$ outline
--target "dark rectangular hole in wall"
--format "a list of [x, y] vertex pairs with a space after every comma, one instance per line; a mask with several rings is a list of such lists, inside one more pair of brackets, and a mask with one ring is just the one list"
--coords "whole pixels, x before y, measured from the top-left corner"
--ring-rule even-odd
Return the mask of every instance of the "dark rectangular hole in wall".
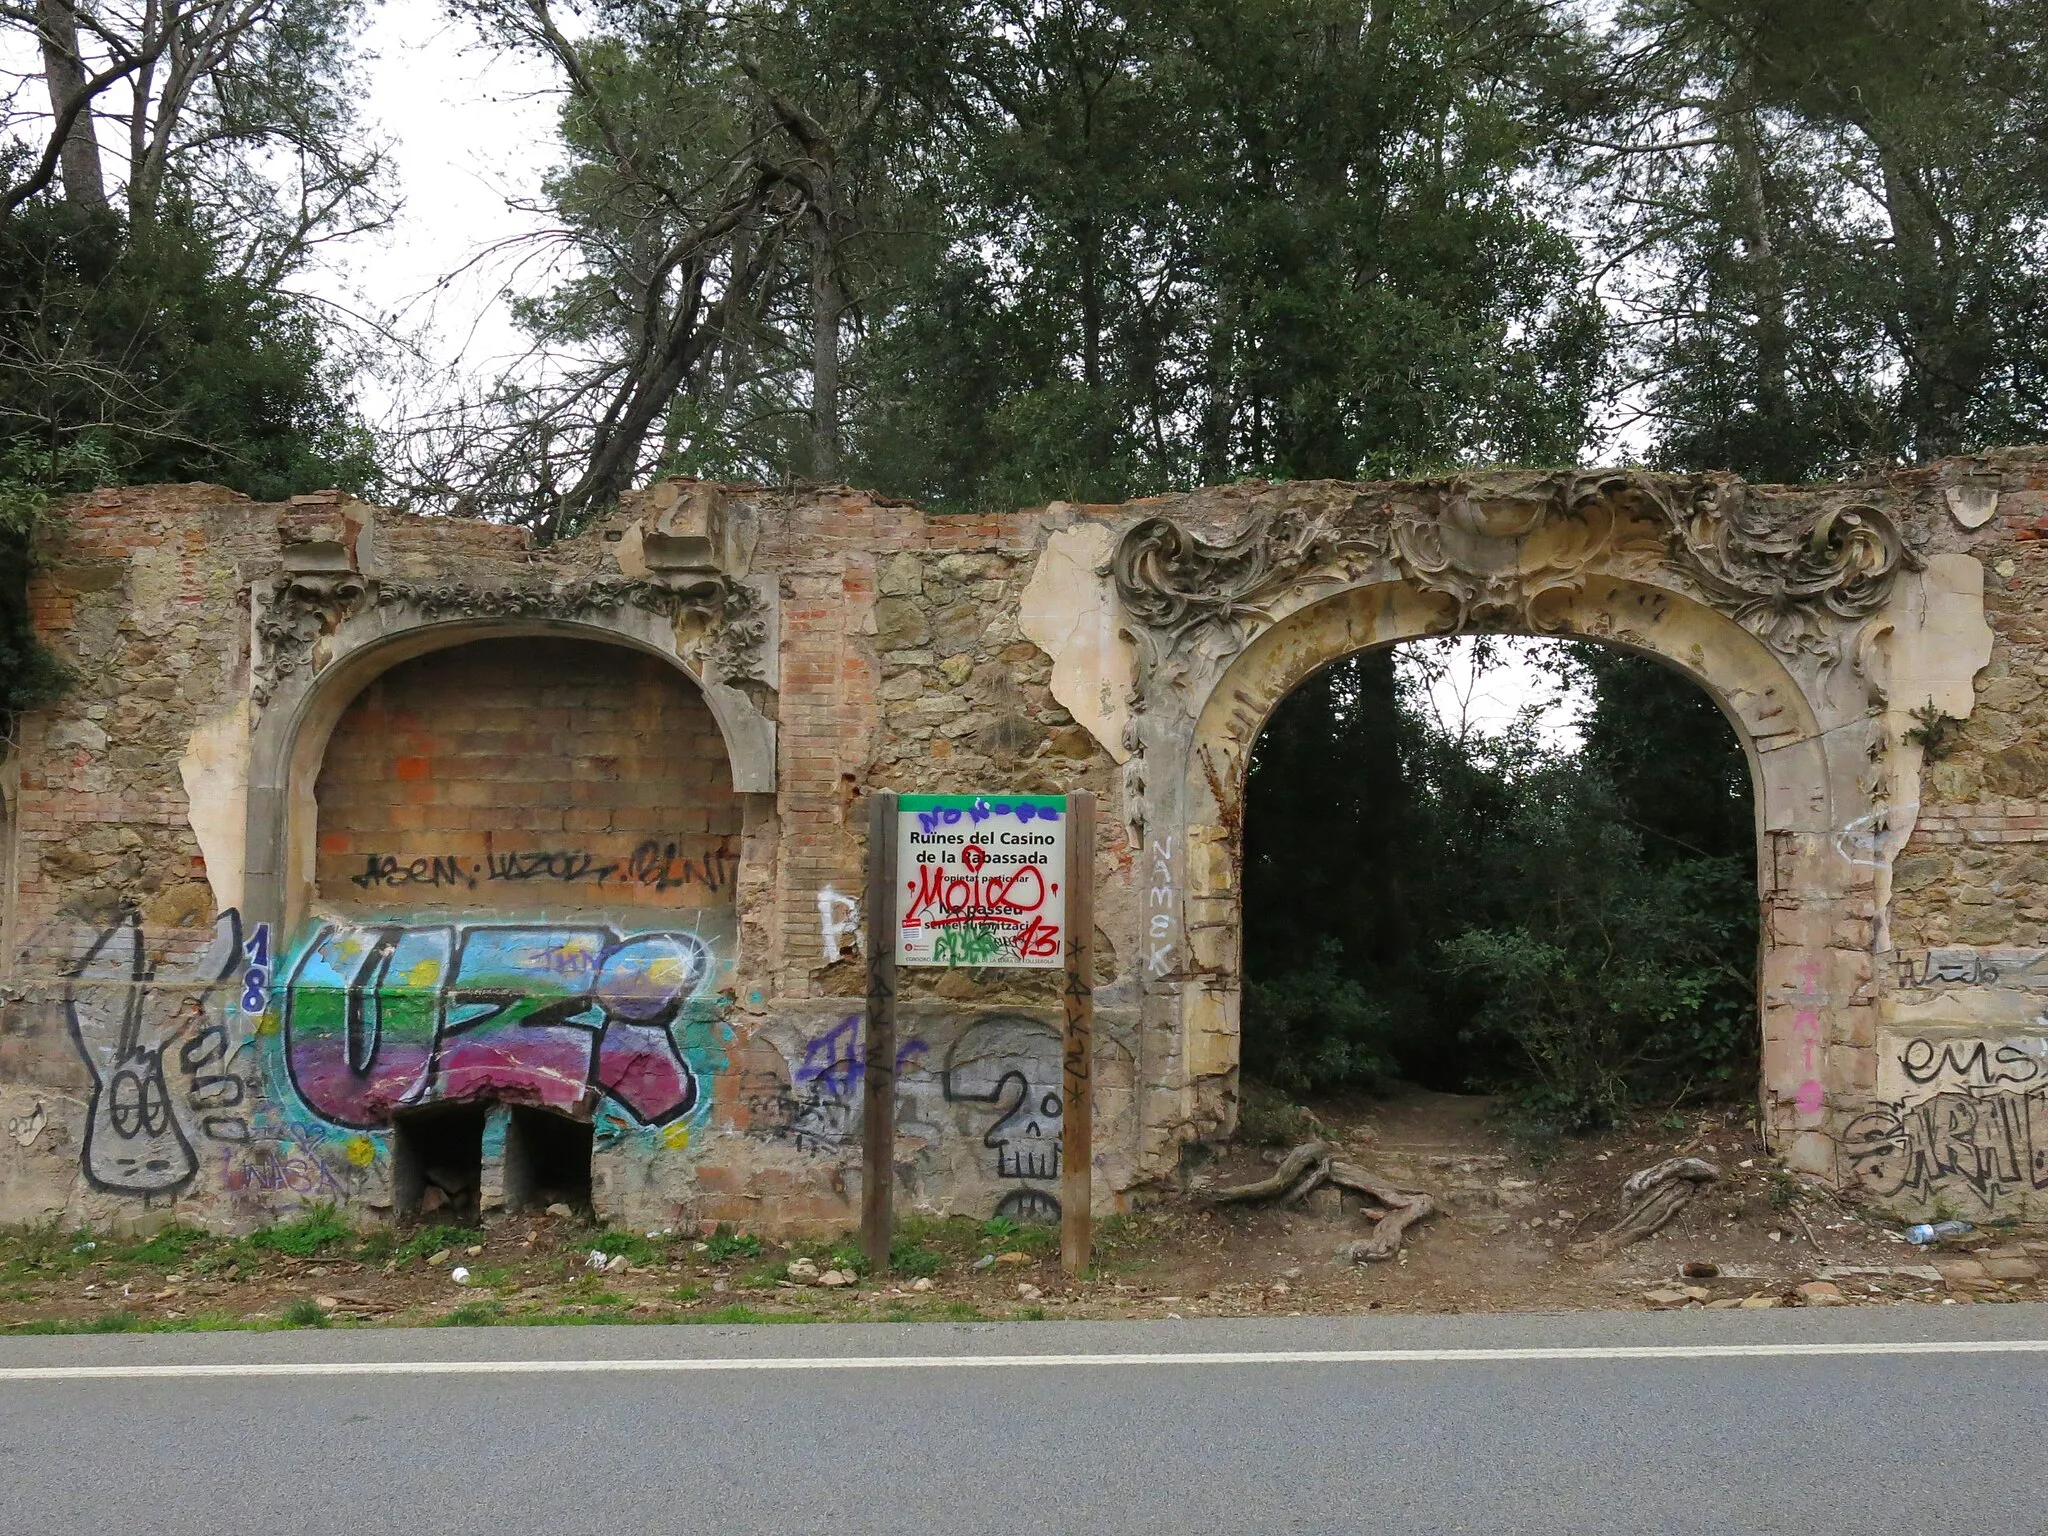
[[504, 1191], [507, 1210], [541, 1209], [561, 1202], [580, 1212], [592, 1207], [592, 1125], [542, 1110], [514, 1106], [511, 1112], [505, 1148]]
[[480, 1106], [459, 1105], [422, 1110], [394, 1118], [394, 1202], [396, 1215], [463, 1224], [471, 1224], [478, 1218], [486, 1110]]

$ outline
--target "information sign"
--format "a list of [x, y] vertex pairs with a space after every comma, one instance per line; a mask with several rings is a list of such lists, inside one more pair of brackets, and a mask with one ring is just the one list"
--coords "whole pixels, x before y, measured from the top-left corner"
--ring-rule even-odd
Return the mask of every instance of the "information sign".
[[902, 795], [898, 798], [896, 960], [904, 966], [1059, 968], [1065, 964], [1066, 796], [1004, 794]]

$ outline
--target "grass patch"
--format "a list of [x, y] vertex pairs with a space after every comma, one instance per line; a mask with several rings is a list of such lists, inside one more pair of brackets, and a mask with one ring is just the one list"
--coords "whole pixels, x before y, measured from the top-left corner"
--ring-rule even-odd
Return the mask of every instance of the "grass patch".
[[502, 1303], [478, 1300], [463, 1303], [454, 1308], [441, 1322], [440, 1326], [477, 1327], [494, 1325], [504, 1316], [505, 1308]]
[[807, 1323], [820, 1320], [816, 1314], [807, 1311], [763, 1312], [743, 1304], [731, 1304], [704, 1313], [687, 1315], [675, 1320], [703, 1324], [753, 1324], [766, 1325]]
[[13, 1229], [4, 1240], [5, 1261], [0, 1270], [11, 1279], [37, 1272], [69, 1273], [91, 1265], [99, 1259], [100, 1242], [89, 1229], [64, 1230], [54, 1222], [26, 1225]]
[[288, 1304], [281, 1314], [281, 1322], [289, 1328], [324, 1328], [330, 1325], [330, 1319], [326, 1311], [310, 1298], [300, 1298]]
[[1243, 1083], [1238, 1117], [1237, 1140], [1255, 1146], [1294, 1146], [1326, 1135], [1325, 1128], [1313, 1113], [1269, 1086], [1247, 1079]]
[[216, 1310], [194, 1314], [185, 1318], [161, 1320], [148, 1325], [146, 1331], [165, 1333], [248, 1331], [260, 1326], [229, 1312]]
[[928, 1277], [937, 1275], [947, 1266], [947, 1256], [934, 1249], [899, 1241], [890, 1250], [890, 1265], [893, 1272], [914, 1277]]
[[1033, 1306], [1015, 1309], [1012, 1314], [1012, 1320], [1019, 1321], [1044, 1321], [1048, 1317], [1045, 1308]]
[[943, 1320], [961, 1322], [988, 1321], [988, 1317], [975, 1304], [962, 1301], [949, 1301], [941, 1307], [938, 1314]]
[[261, 1331], [271, 1326], [267, 1321], [246, 1319], [226, 1311], [212, 1311], [178, 1319], [146, 1319], [124, 1311], [89, 1319], [37, 1319], [0, 1327], [0, 1336], [36, 1336], [126, 1333], [175, 1333], [241, 1331]]
[[707, 1241], [707, 1256], [714, 1262], [723, 1263], [735, 1258], [757, 1259], [765, 1249], [760, 1236], [749, 1233], [736, 1233], [721, 1225]]
[[587, 1246], [604, 1252], [608, 1257], [624, 1254], [630, 1263], [637, 1266], [646, 1266], [660, 1262], [664, 1255], [654, 1242], [637, 1233], [624, 1230], [613, 1230], [604, 1233], [590, 1240]]
[[194, 1249], [210, 1241], [210, 1235], [199, 1229], [175, 1224], [161, 1229], [141, 1243], [123, 1252], [121, 1257], [128, 1262], [164, 1268], [174, 1268], [181, 1264]]
[[962, 1216], [939, 1217], [915, 1215], [904, 1218], [897, 1225], [896, 1240], [907, 1245], [962, 1249], [972, 1246], [988, 1224], [976, 1222], [973, 1218]]
[[421, 1229], [395, 1250], [394, 1257], [401, 1262], [426, 1258], [445, 1249], [452, 1253], [480, 1243], [484, 1234], [475, 1229], [449, 1225], [437, 1225]]
[[340, 1219], [333, 1205], [329, 1203], [309, 1207], [305, 1213], [293, 1220], [261, 1228], [249, 1234], [244, 1241], [250, 1249], [260, 1252], [270, 1252], [293, 1257], [312, 1257], [337, 1244], [354, 1236], [353, 1229]]
[[356, 1245], [355, 1257], [366, 1262], [379, 1263], [390, 1259], [398, 1246], [397, 1233], [390, 1226], [377, 1226], [361, 1234]]
[[667, 1294], [673, 1299], [684, 1303], [694, 1302], [700, 1298], [700, 1288], [693, 1284], [683, 1284], [676, 1287]]

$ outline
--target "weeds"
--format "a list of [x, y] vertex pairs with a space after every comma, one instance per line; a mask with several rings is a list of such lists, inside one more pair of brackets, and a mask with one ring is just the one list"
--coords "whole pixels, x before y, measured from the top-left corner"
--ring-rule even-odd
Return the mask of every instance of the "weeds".
[[762, 1254], [764, 1246], [760, 1237], [750, 1233], [736, 1233], [721, 1225], [707, 1241], [708, 1256], [713, 1262], [724, 1263], [736, 1257], [750, 1259], [757, 1258]]
[[441, 1320], [440, 1326], [478, 1327], [495, 1325], [504, 1316], [505, 1308], [502, 1303], [478, 1300], [461, 1303], [451, 1310], [447, 1316]]
[[425, 1258], [444, 1250], [454, 1251], [479, 1244], [484, 1234], [474, 1229], [448, 1225], [437, 1225], [422, 1229], [395, 1250], [394, 1257], [401, 1263]]
[[244, 1241], [249, 1248], [261, 1252], [271, 1252], [292, 1257], [312, 1257], [353, 1235], [353, 1229], [339, 1218], [331, 1202], [310, 1207], [300, 1217], [253, 1231]]
[[331, 1321], [326, 1310], [309, 1298], [302, 1297], [289, 1304], [281, 1314], [281, 1320], [285, 1326], [292, 1328], [324, 1328], [329, 1326]]
[[193, 1249], [210, 1241], [210, 1235], [199, 1229], [175, 1224], [161, 1229], [137, 1246], [123, 1253], [121, 1257], [130, 1262], [172, 1269], [183, 1262]]

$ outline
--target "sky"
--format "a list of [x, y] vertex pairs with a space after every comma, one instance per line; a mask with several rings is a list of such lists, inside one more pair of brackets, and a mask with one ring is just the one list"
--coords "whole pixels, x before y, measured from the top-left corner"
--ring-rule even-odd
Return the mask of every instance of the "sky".
[[[365, 93], [357, 103], [366, 128], [389, 147], [401, 207], [390, 230], [332, 248], [330, 258], [302, 280], [311, 293], [381, 319], [412, 348], [412, 364], [422, 378], [445, 384], [450, 375], [481, 375], [520, 352], [522, 343], [501, 292], [509, 284], [534, 288], [531, 252], [503, 247], [545, 226], [543, 219], [514, 205], [533, 194], [553, 162], [556, 101], [551, 74], [535, 61], [480, 47], [469, 24], [450, 20], [434, 0], [386, 0], [374, 8], [363, 42]], [[394, 409], [401, 385], [385, 378], [367, 383], [362, 404], [373, 421]]]
[[[1580, 691], [1561, 695], [1556, 679], [1539, 666], [1540, 653], [1560, 642], [1529, 638], [1495, 638], [1496, 661], [1484, 670], [1477, 665], [1474, 637], [1462, 636], [1440, 644], [1446, 671], [1430, 685], [1430, 701], [1439, 719], [1454, 731], [1460, 721], [1479, 733], [1499, 732], [1529, 703], [1541, 706], [1537, 721], [1538, 735], [1559, 750], [1573, 750], [1580, 741], [1579, 718], [1591, 699]], [[1398, 667], [1413, 667], [1416, 653], [1412, 646], [1396, 652]]]

